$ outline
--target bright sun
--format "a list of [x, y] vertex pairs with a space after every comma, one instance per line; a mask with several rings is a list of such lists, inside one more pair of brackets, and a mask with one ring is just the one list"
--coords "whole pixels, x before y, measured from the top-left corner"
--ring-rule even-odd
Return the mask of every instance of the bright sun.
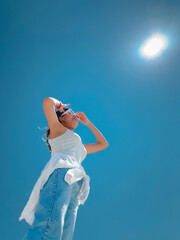
[[140, 49], [140, 54], [146, 58], [154, 58], [160, 55], [162, 52], [167, 46], [168, 41], [167, 41], [166, 37], [161, 34], [154, 34], [150, 39], [146, 40], [146, 41]]

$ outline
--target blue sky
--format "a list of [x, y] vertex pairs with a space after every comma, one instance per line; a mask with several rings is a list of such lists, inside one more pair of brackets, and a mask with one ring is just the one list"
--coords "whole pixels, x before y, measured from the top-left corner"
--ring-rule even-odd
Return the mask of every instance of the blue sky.
[[[48, 125], [42, 108], [43, 99], [48, 96], [53, 97], [65, 103], [71, 103], [72, 110], [84, 112], [89, 119], [105, 137], [109, 143], [109, 147], [101, 152], [87, 155], [82, 164], [90, 178], [90, 194], [86, 202], [79, 208], [73, 240], [161, 240], [180, 240], [179, 218], [180, 220], [179, 162], [180, 152], [179, 148], [180, 120], [179, 104], [180, 104], [179, 84], [180, 22], [180, 3], [176, 1], [121, 1], [109, 0], [101, 1], [97, 0], [85, 1], [38, 1], [15, 1], [9, 0], [0, 2], [1, 20], [1, 58], [0, 62], [1, 72], [1, 155], [0, 167], [1, 193], [0, 205], [1, 219], [1, 226], [0, 235], [3, 240], [22, 239], [29, 226], [24, 220], [19, 223], [18, 218], [28, 199], [30, 193], [42, 170], [50, 157], [46, 146], [41, 138], [44, 132], [39, 130], [37, 126], [44, 127]], [[169, 37], [169, 46], [160, 57], [152, 60], [147, 60], [140, 57], [138, 53], [139, 46], [152, 34], [159, 32]], [[95, 137], [89, 128], [79, 122], [78, 128], [74, 130], [80, 135], [84, 144], [97, 142]]]

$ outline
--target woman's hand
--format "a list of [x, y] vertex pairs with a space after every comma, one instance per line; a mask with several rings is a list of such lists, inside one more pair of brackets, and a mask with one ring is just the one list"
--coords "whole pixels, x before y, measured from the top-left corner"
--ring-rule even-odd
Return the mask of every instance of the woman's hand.
[[84, 124], [84, 125], [88, 125], [89, 121], [90, 122], [86, 116], [83, 112], [76, 112], [77, 116], [78, 115], [80, 122]]
[[65, 111], [63, 109], [63, 108], [71, 104], [63, 104], [61, 101], [61, 105], [62, 104], [60, 109], [58, 110], [61, 112]]

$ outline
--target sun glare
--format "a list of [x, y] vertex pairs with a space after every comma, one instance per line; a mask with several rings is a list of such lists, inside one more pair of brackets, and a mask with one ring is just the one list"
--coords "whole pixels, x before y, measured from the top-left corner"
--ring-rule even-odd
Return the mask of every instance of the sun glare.
[[160, 55], [162, 52], [167, 46], [167, 41], [166, 37], [161, 34], [154, 34], [150, 39], [146, 40], [146, 41], [140, 49], [140, 54], [146, 58], [154, 58]]

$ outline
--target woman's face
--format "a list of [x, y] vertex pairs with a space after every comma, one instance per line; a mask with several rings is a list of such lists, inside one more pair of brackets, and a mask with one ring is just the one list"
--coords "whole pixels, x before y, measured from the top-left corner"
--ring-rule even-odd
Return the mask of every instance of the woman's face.
[[78, 118], [70, 112], [68, 112], [64, 115], [59, 117], [59, 119], [64, 126], [70, 129], [73, 129], [77, 127], [79, 122]]

